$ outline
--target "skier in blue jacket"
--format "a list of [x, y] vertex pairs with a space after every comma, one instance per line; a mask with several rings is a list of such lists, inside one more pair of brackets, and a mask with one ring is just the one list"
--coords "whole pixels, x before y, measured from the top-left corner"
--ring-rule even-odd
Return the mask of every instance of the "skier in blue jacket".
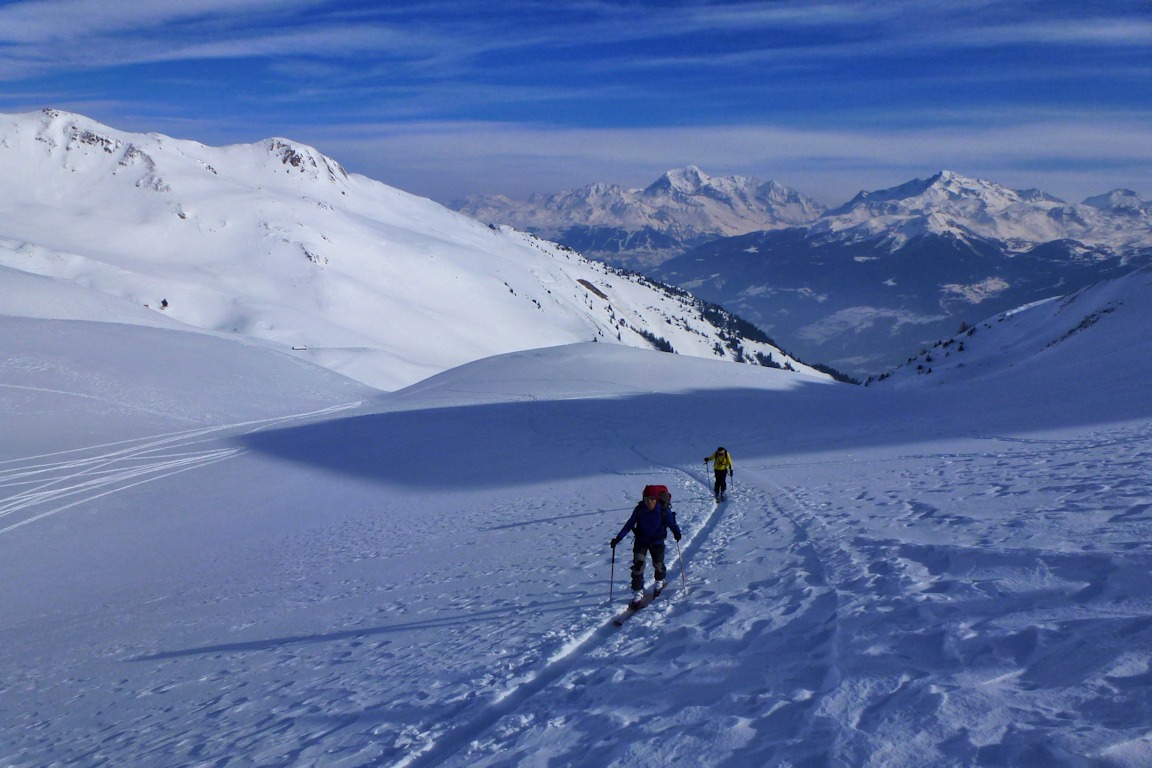
[[663, 589], [666, 572], [665, 557], [665, 541], [668, 529], [672, 529], [674, 540], [681, 540], [681, 531], [671, 510], [658, 500], [656, 491], [651, 486], [645, 488], [643, 499], [634, 509], [631, 516], [610, 544], [613, 550], [630, 530], [634, 535], [633, 560], [631, 571], [631, 588], [634, 594], [631, 603], [633, 607], [639, 606], [643, 599], [644, 572], [647, 556], [651, 554], [654, 570], [656, 595]]

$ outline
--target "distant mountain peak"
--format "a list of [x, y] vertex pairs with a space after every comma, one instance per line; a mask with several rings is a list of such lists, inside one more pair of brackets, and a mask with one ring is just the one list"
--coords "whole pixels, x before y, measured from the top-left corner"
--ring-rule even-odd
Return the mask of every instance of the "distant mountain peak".
[[1152, 243], [1152, 234], [1145, 225], [1152, 217], [1152, 206], [1130, 190], [1117, 190], [1074, 205], [1037, 189], [1017, 190], [992, 181], [969, 177], [947, 169], [925, 179], [915, 179], [891, 188], [861, 192], [844, 205], [830, 211], [808, 227], [810, 235], [826, 242], [883, 242], [891, 252], [904, 247], [911, 239], [926, 235], [940, 235], [961, 240], [990, 242], [1009, 253], [1027, 252], [1043, 244], [1066, 241], [1080, 243], [1081, 249], [1101, 249], [1114, 253], [1147, 251]]
[[644, 190], [645, 195], [651, 194], [655, 195], [675, 191], [691, 195], [697, 194], [704, 188], [712, 184], [712, 177], [704, 173], [696, 165], [690, 165], [683, 168], [669, 170]]
[[826, 208], [810, 198], [774, 181], [762, 183], [746, 176], [711, 176], [693, 164], [666, 172], [643, 189], [626, 189], [616, 184], [596, 183], [573, 190], [547, 195], [534, 195], [525, 203], [494, 195], [473, 196], [452, 206], [457, 210], [485, 221], [508, 224], [601, 257], [612, 257], [601, 248], [604, 243], [659, 243], [654, 252], [674, 255], [687, 247], [714, 238], [801, 225], [815, 220]]
[[986, 198], [992, 195], [1000, 195], [1019, 196], [1010, 190], [996, 183], [968, 177], [949, 170], [943, 170], [925, 179], [915, 179], [890, 188], [872, 191], [862, 191], [846, 204], [828, 213], [829, 216], [835, 216], [862, 205], [874, 204], [881, 202], [925, 200], [953, 200], [963, 198]]
[[1105, 194], [1084, 199], [1084, 205], [1104, 211], [1125, 215], [1141, 215], [1145, 216], [1152, 215], [1152, 203], [1146, 200], [1136, 192], [1129, 189], [1119, 188]]

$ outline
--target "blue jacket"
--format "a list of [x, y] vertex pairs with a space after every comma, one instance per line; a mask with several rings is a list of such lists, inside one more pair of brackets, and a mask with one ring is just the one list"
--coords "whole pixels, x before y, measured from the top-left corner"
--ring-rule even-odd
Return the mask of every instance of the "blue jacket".
[[680, 530], [675, 518], [675, 514], [665, 508], [663, 504], [658, 501], [650, 512], [642, 500], [634, 509], [631, 516], [617, 535], [616, 539], [621, 539], [630, 531], [634, 531], [637, 545], [646, 546], [663, 543], [665, 539], [669, 528], [679, 536]]

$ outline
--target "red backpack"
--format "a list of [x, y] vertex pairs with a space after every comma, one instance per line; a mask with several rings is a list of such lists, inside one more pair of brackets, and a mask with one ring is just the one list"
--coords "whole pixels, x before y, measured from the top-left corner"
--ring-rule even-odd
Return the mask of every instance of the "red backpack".
[[656, 497], [667, 510], [671, 511], [671, 495], [668, 489], [665, 485], [647, 485], [644, 489], [642, 496], [651, 496]]

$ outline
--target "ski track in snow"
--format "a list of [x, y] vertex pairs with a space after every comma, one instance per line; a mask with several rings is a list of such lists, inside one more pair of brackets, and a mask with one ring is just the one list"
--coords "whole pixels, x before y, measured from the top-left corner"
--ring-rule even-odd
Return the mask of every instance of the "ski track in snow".
[[[428, 740], [423, 746], [390, 765], [400, 768], [418, 768], [447, 764], [460, 752], [481, 739], [502, 720], [517, 717], [517, 713], [528, 705], [532, 697], [553, 687], [565, 676], [579, 674], [589, 655], [618, 641], [618, 634], [646, 615], [659, 614], [662, 618], [671, 609], [668, 604], [677, 594], [681, 596], [686, 577], [684, 561], [690, 557], [722, 516], [724, 505], [714, 504], [698, 530], [683, 537], [681, 542], [672, 542], [670, 536], [666, 561], [668, 568], [666, 580], [668, 586], [658, 600], [649, 605], [622, 626], [615, 625], [616, 606], [611, 606], [601, 623], [570, 640], [540, 667], [512, 684], [476, 713], [470, 713], [466, 722]], [[681, 490], [673, 500], [673, 508], [677, 506], [676, 499], [685, 496], [683, 490], [707, 483], [685, 471], [665, 465], [665, 470], [682, 475]], [[626, 581], [630, 557], [617, 560]], [[653, 586], [650, 577], [645, 588], [650, 592]], [[617, 590], [617, 594], [627, 596], [628, 590]], [[646, 572], [650, 576], [652, 572], [650, 563]], [[469, 765], [474, 756], [467, 757]]]
[[[1140, 692], [1149, 675], [1147, 656], [1152, 649], [1152, 608], [1143, 590], [1152, 561], [1152, 498], [1145, 479], [1152, 460], [1152, 430], [1146, 427], [1126, 433], [1104, 432], [1068, 439], [986, 438], [989, 451], [902, 457], [886, 475], [883, 463], [845, 461], [845, 485], [814, 487], [773, 479], [784, 466], [742, 467], [743, 483], [700, 525], [684, 552], [689, 575], [688, 594], [677, 588], [618, 628], [599, 626], [528, 682], [463, 726], [445, 733], [423, 756], [399, 765], [508, 766], [527, 764], [659, 765], [690, 758], [703, 765], [1080, 765], [1078, 755], [1111, 755], [1146, 754], [1152, 706]], [[600, 693], [614, 684], [651, 689], [651, 705], [629, 712]], [[1048, 541], [1050, 531], [1080, 532], [1074, 540]], [[766, 526], [768, 546], [749, 531]], [[1069, 731], [1070, 722], [1090, 722], [1094, 728]], [[1012, 701], [1011, 710], [994, 704], [1001, 695]], [[1106, 462], [1110, 487], [1097, 480]], [[621, 696], [631, 708], [644, 696]]]
[[[715, 765], [745, 748], [761, 725], [753, 725], [757, 709], [772, 695], [766, 690], [738, 697], [733, 707], [725, 704], [726, 694], [740, 689], [728, 676], [739, 674], [727, 649], [761, 659], [780, 654], [791, 641], [771, 636], [781, 623], [765, 616], [745, 616], [746, 610], [785, 602], [778, 610], [791, 627], [825, 635], [814, 644], [811, 657], [793, 667], [786, 681], [796, 707], [768, 704], [773, 713], [766, 728], [784, 723], [797, 730], [797, 741], [826, 736], [809, 712], [815, 705], [815, 692], [825, 686], [834, 666], [823, 649], [832, 641], [828, 628], [832, 614], [825, 597], [813, 593], [812, 582], [824, 567], [804, 538], [787, 521], [773, 520], [777, 513], [764, 491], [743, 485], [730, 491], [728, 502], [711, 506], [711, 511], [682, 542], [688, 582], [687, 593], [671, 567], [668, 592], [619, 628], [609, 624], [599, 627], [576, 648], [553, 665], [532, 686], [457, 732], [414, 764], [451, 766], [545, 764], [549, 756], [564, 764], [610, 765], [659, 765], [678, 758], [661, 745], [669, 728], [686, 728], [687, 738], [669, 739], [685, 750], [689, 741], [702, 739], [725, 745]], [[608, 700], [584, 704], [582, 696], [602, 688], [634, 684], [652, 688], [652, 710], [632, 713]], [[735, 633], [741, 640], [718, 640], [715, 664], [696, 660], [678, 670], [677, 657], [688, 652], [701, 637]], [[741, 543], [751, 542], [747, 525], [767, 525], [771, 533], [789, 532], [786, 545], [767, 553], [746, 552]], [[519, 746], [520, 737], [532, 741], [560, 727], [579, 735], [576, 746], [557, 753], [555, 745]], [[789, 574], [721, 586], [715, 574], [728, 568]], [[695, 721], [679, 712], [682, 700], [696, 703], [687, 709], [702, 720]], [[710, 489], [709, 477], [692, 481], [700, 488]], [[687, 688], [688, 693], [672, 691], [660, 692], [663, 686]], [[688, 748], [679, 758], [701, 760]]]
[[[956, 451], [858, 459], [848, 453], [741, 466], [726, 503], [713, 505], [703, 473], [669, 467], [680, 522], [687, 591], [670, 542], [668, 592], [617, 629], [605, 594], [532, 592], [517, 601], [485, 586], [522, 581], [546, 589], [547, 573], [531, 562], [499, 562], [470, 574], [471, 591], [422, 553], [409, 570], [413, 585], [437, 579], [433, 588], [367, 587], [345, 572], [323, 581], [333, 562], [410, 557], [403, 538], [354, 527], [310, 532], [306, 559], [273, 553], [297, 588], [292, 599], [313, 612], [323, 603], [375, 588], [377, 612], [331, 621], [338, 631], [294, 635], [138, 653], [121, 646], [101, 651], [130, 665], [113, 693], [137, 703], [54, 754], [71, 754], [77, 765], [97, 765], [109, 754], [140, 764], [377, 766], [661, 765], [688, 761], [695, 765], [1011, 766], [1084, 764], [1077, 756], [1147, 755], [1152, 611], [1145, 588], [1152, 557], [1152, 497], [1146, 481], [1152, 461], [1152, 427], [1142, 426], [1045, 439], [995, 436], [958, 441]], [[3, 501], [15, 516], [44, 493], [42, 515], [63, 503], [50, 493], [72, 489], [78, 496], [114, 492], [95, 484], [118, 461], [126, 483], [147, 481], [134, 472], [212, 453], [198, 446], [213, 430], [193, 431], [4, 463], [3, 484], [21, 491]], [[462, 529], [493, 537], [526, 525], [559, 525], [562, 533], [584, 525], [583, 512], [562, 515], [530, 498], [500, 502], [500, 523], [481, 502], [461, 520]], [[192, 722], [214, 734], [208, 741], [186, 738]], [[270, 420], [215, 428], [225, 432], [264, 428]], [[24, 715], [32, 744], [43, 715]], [[164, 706], [166, 692], [180, 690], [176, 705]], [[36, 682], [12, 680], [15, 690]]]
[[102, 497], [182, 472], [196, 469], [240, 455], [245, 450], [234, 447], [210, 447], [211, 443], [234, 436], [308, 419], [325, 417], [361, 404], [350, 403], [307, 413], [200, 428], [65, 451], [0, 461], [0, 526], [0, 535]]

